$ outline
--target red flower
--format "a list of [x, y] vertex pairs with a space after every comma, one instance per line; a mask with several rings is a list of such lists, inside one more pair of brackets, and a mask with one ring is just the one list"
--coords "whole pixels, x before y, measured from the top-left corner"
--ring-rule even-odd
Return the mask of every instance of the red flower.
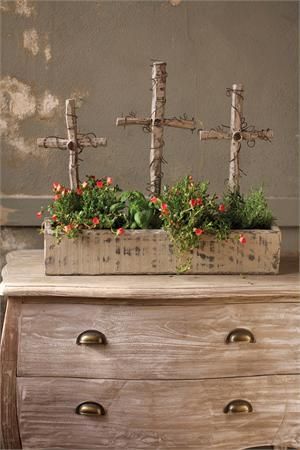
[[36, 213], [36, 217], [40, 219], [42, 216], [42, 212], [40, 211]]
[[69, 224], [65, 226], [63, 227], [65, 228], [63, 228], [66, 233], [67, 233], [73, 229], [74, 228], [73, 224]]
[[197, 204], [197, 200], [195, 199], [191, 199], [189, 202], [190, 205], [193, 209]]
[[96, 225], [100, 223], [100, 219], [99, 218], [95, 216], [95, 217], [92, 218], [92, 222], [95, 226]]
[[200, 228], [195, 228], [194, 231], [194, 233], [198, 236], [202, 235], [204, 232], [204, 230]]
[[123, 235], [125, 232], [124, 228], [121, 227], [117, 229], [116, 234], [119, 236]]
[[245, 236], [241, 234], [239, 238], [239, 242], [243, 244], [245, 244], [247, 242], [245, 237], [243, 237]]
[[53, 214], [55, 215], [51, 215], [53, 216], [51, 217], [53, 221], [57, 221], [57, 215]]
[[83, 192], [81, 188], [77, 188], [76, 191], [76, 192], [78, 195], [82, 195]]
[[170, 214], [169, 213], [168, 205], [166, 203], [162, 203], [161, 208], [162, 213], [168, 215], [166, 214]]
[[99, 180], [96, 182], [96, 186], [99, 188], [103, 188], [104, 184], [103, 181]]
[[55, 201], [59, 200], [61, 196], [60, 194], [56, 194], [53, 198]]
[[225, 212], [225, 205], [224, 204], [220, 204], [218, 209], [219, 209], [220, 212]]
[[154, 204], [157, 203], [158, 199], [157, 197], [153, 196], [150, 198], [150, 202]]
[[199, 206], [203, 204], [203, 201], [201, 197], [200, 197], [196, 199], [197, 205]]
[[112, 178], [111, 177], [107, 177], [107, 178], [106, 182], [107, 180], [107, 185], [111, 185], [113, 182]]

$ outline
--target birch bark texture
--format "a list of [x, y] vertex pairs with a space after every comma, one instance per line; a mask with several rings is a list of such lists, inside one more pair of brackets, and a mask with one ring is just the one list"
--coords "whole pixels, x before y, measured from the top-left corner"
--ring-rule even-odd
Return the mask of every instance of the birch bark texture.
[[37, 146], [43, 148], [54, 148], [69, 151], [69, 167], [68, 165], [70, 188], [75, 191], [80, 182], [79, 177], [79, 154], [84, 148], [89, 147], [95, 148], [100, 147], [107, 147], [107, 138], [98, 138], [92, 133], [83, 134], [78, 132], [76, 109], [76, 103], [75, 99], [67, 99], [65, 105], [65, 115], [68, 138], [63, 138], [56, 136], [51, 136], [37, 139]]
[[270, 142], [273, 137], [273, 132], [270, 128], [258, 130], [253, 126], [248, 126], [243, 115], [244, 87], [242, 84], [233, 84], [231, 89], [227, 89], [227, 95], [231, 97], [231, 111], [230, 126], [228, 127], [220, 126], [207, 130], [199, 130], [199, 137], [200, 141], [209, 140], [231, 140], [230, 149], [229, 172], [228, 186], [231, 191], [240, 191], [240, 152], [242, 144], [242, 141], [246, 141], [250, 147], [254, 146], [257, 139], [264, 141]]
[[163, 153], [164, 142], [163, 135], [164, 130], [162, 123], [164, 119], [166, 99], [166, 80], [167, 76], [166, 67], [166, 63], [160, 62], [155, 62], [152, 67], [152, 88], [151, 125], [151, 137], [150, 160], [150, 191], [154, 194], [159, 194], [161, 190], [162, 169]]
[[150, 132], [151, 136], [150, 159], [150, 192], [155, 195], [159, 195], [161, 191], [163, 154], [164, 140], [164, 127], [179, 128], [194, 131], [196, 128], [196, 121], [192, 119], [172, 117], [173, 118], [165, 118], [166, 90], [167, 71], [166, 70], [166, 62], [158, 61], [152, 63], [152, 94], [151, 113], [150, 117], [141, 118], [130, 115], [123, 117], [116, 118], [116, 126], [121, 126], [125, 127], [131, 125], [138, 125], [142, 126], [144, 130]]

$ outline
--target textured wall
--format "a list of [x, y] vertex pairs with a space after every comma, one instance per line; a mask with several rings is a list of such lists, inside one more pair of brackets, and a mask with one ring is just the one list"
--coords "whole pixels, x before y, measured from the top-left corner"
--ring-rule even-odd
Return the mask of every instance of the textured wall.
[[[228, 124], [230, 102], [224, 91], [234, 82], [242, 82], [246, 86], [244, 112], [248, 123], [261, 128], [273, 128], [275, 136], [272, 145], [260, 141], [253, 150], [243, 146], [240, 166], [247, 174], [242, 180], [243, 191], [262, 183], [282, 227], [286, 227], [287, 244], [290, 252], [296, 251], [298, 214], [297, 210], [299, 185], [297, 144], [298, 120], [298, 3], [294, 2], [228, 2], [182, 1], [176, 8], [166, 1], [37, 1], [16, 0], [1, 3], [2, 17], [2, 77], [0, 83], [0, 101], [2, 112], [0, 127], [3, 134], [1, 155], [2, 169], [2, 222], [7, 225], [36, 225], [34, 213], [50, 194], [49, 185], [54, 180], [67, 182], [67, 155], [64, 151], [38, 149], [35, 144], [36, 138], [51, 135], [65, 136], [64, 99], [73, 96], [77, 99], [80, 131], [93, 131], [110, 139], [107, 149], [85, 150], [80, 174], [110, 175], [124, 188], [135, 187], [144, 191], [148, 180], [149, 138], [138, 126], [125, 129], [115, 127], [115, 117], [133, 110], [142, 116], [150, 114], [150, 63], [152, 58], [167, 61], [168, 78], [166, 114], [170, 117], [187, 113], [209, 128], [222, 123]], [[198, 142], [197, 133], [167, 128], [165, 135], [165, 157], [168, 162], [164, 167], [165, 182], [169, 183], [188, 173], [211, 180], [212, 191], [222, 192], [228, 171], [229, 142]]]

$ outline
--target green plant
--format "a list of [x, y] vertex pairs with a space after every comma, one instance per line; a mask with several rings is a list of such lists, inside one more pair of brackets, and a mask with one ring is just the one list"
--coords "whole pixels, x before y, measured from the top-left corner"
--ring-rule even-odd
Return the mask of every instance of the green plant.
[[[262, 188], [255, 190], [244, 196], [238, 191], [227, 191], [222, 200], [215, 194], [209, 194], [208, 190], [209, 182], [195, 182], [191, 176], [186, 176], [171, 187], [165, 186], [160, 197], [152, 195], [150, 198], [137, 191], [122, 191], [117, 185], [113, 187], [112, 180], [109, 176], [98, 180], [93, 176], [89, 176], [74, 192], [58, 183], [53, 183], [54, 198], [48, 209], [50, 223], [58, 242], [63, 234], [70, 238], [75, 238], [82, 229], [110, 229], [117, 235], [123, 234], [125, 230], [163, 228], [167, 233], [172, 243], [179, 262], [178, 271], [185, 271], [190, 267], [191, 259], [191, 250], [198, 246], [202, 235], [213, 234], [219, 239], [226, 239], [229, 235], [231, 229], [269, 229], [274, 222], [274, 218], [267, 204]], [[243, 244], [247, 241], [241, 233], [238, 240]], [[42, 218], [43, 212], [39, 211], [37, 216]]]
[[220, 239], [224, 239], [228, 237], [230, 230], [230, 223], [223, 207], [223, 203], [219, 203], [218, 198], [215, 194], [209, 196], [208, 189], [209, 182], [195, 182], [190, 176], [184, 178], [171, 187], [165, 186], [161, 198], [152, 197], [151, 201], [155, 203], [160, 212], [163, 227], [169, 235], [169, 238], [173, 244], [179, 262], [178, 271], [185, 271], [190, 267], [191, 259], [191, 250], [197, 246], [202, 234], [214, 234]]

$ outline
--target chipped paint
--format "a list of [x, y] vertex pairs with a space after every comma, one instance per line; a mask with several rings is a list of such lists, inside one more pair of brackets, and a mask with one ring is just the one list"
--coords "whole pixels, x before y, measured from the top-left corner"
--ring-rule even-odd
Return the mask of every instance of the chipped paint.
[[76, 107], [76, 108], [80, 108], [84, 103], [85, 102], [85, 98], [89, 96], [89, 92], [87, 90], [85, 91], [76, 90], [72, 92], [69, 98], [75, 99]]
[[9, 10], [9, 5], [7, 1], [0, 1], [0, 11], [4, 12], [8, 12]]
[[37, 29], [32, 28], [32, 29], [25, 30], [23, 33], [23, 44], [24, 48], [28, 50], [30, 52], [35, 56], [39, 53], [39, 43], [38, 45], [39, 38], [38, 34], [36, 30]]
[[52, 58], [51, 47], [49, 43], [48, 43], [45, 48], [44, 50], [44, 54], [46, 61], [46, 63], [49, 63]]
[[12, 117], [17, 119], [22, 120], [35, 114], [36, 108], [36, 101], [34, 97], [31, 92], [31, 87], [13, 77], [7, 76], [0, 80], [0, 99], [1, 111], [4, 121], [6, 117]]
[[59, 105], [59, 99], [53, 95], [47, 90], [46, 90], [38, 105], [38, 113], [41, 119], [48, 119], [54, 117], [57, 111], [57, 109]]
[[178, 6], [181, 2], [183, 0], [168, 0], [171, 5], [174, 6]]
[[35, 9], [33, 5], [28, 2], [28, 0], [16, 0], [16, 4], [15, 9], [16, 14], [29, 18], [30, 17], [35, 13]]
[[26, 138], [20, 134], [20, 123], [24, 120], [38, 115], [42, 119], [48, 119], [53, 117], [57, 112], [60, 104], [59, 99], [47, 90], [38, 98], [35, 97], [30, 86], [12, 77], [7, 76], [0, 80], [0, 111], [1, 113], [0, 128], [1, 135], [5, 138], [6, 142], [25, 157], [27, 153], [31, 153], [36, 149], [35, 138]]

